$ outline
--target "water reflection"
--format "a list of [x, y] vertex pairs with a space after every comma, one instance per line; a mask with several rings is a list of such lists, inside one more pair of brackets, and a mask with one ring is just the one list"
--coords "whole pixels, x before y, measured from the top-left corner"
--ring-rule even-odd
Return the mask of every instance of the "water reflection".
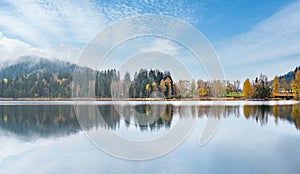
[[275, 118], [275, 123], [278, 124], [279, 120], [283, 121], [287, 121], [294, 125], [297, 129], [300, 129], [300, 106], [299, 104], [297, 105], [287, 105], [261, 106], [244, 106], [243, 110], [244, 112], [244, 117], [248, 119], [252, 117], [253, 118], [262, 125], [264, 125], [268, 123], [268, 119], [270, 116]]
[[138, 128], [142, 131], [146, 131], [149, 130], [154, 131], [154, 130], [158, 131], [162, 128], [169, 128], [171, 124], [174, 114], [174, 110], [175, 108], [171, 105], [140, 105], [134, 106], [124, 105], [120, 106], [106, 105], [101, 105], [96, 108], [93, 106], [77, 106], [76, 109], [77, 118], [79, 119], [82, 127], [86, 130], [92, 127], [97, 127], [99, 126], [104, 127], [110, 130], [115, 130], [119, 128], [122, 123], [128, 128], [131, 126], [134, 126]]
[[73, 110], [73, 107], [69, 106], [38, 106], [0, 106], [0, 129], [5, 132], [12, 133], [25, 137], [34, 136], [42, 137], [57, 136], [62, 136], [67, 135], [78, 132], [80, 128]]
[[211, 117], [223, 118], [244, 116], [246, 119], [253, 120], [263, 126], [267, 124], [270, 117], [274, 117], [275, 123], [282, 121], [286, 121], [293, 125], [300, 130], [300, 105], [250, 106], [200, 106], [183, 106], [161, 105], [154, 105], [122, 106], [116, 107], [112, 105], [102, 105], [97, 108], [101, 113], [102, 117], [96, 114], [97, 110], [91, 106], [82, 106], [79, 112], [83, 112], [80, 117], [82, 125], [78, 124], [73, 106], [52, 106], [0, 106], [0, 132], [4, 132], [11, 133], [28, 137], [32, 136], [45, 137], [54, 137], [63, 136], [76, 133], [80, 131], [82, 126], [86, 129], [90, 129], [101, 126], [113, 131], [118, 129], [122, 123], [127, 128], [133, 126], [137, 128], [141, 131], [158, 131], [162, 128], [169, 129], [173, 120], [174, 114], [180, 119], [188, 117], [200, 118]]

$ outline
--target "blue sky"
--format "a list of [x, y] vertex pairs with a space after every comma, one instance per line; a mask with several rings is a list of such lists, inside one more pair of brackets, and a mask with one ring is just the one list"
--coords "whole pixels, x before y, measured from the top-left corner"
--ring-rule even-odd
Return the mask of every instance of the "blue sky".
[[199, 30], [204, 33], [209, 40], [213, 42], [218, 41], [229, 38], [241, 33], [246, 32], [252, 29], [254, 25], [264, 20], [280, 10], [286, 6], [295, 1], [289, 0], [276, 0], [278, 1], [270, 0], [266, 0], [262, 1], [256, 0], [243, 0], [232, 2], [233, 1], [210, 0], [206, 0], [206, 11], [202, 14], [202, 18], [196, 25]]
[[[137, 1], [133, 0], [121, 1], [91, 1], [69, 0], [64, 1], [48, 0], [30, 0], [25, 2], [14, 0], [0, 0], [0, 64], [3, 66], [14, 61], [20, 56], [33, 55], [49, 58], [56, 58], [76, 63], [84, 46], [95, 34], [108, 25], [128, 17], [144, 14], [152, 14], [169, 16], [177, 18], [186, 22], [197, 28], [208, 40], [215, 49], [223, 66], [226, 78], [230, 80], [238, 79], [242, 81], [246, 78], [252, 79], [260, 73], [264, 73], [271, 79], [277, 74], [283, 74], [295, 68], [300, 63], [300, 2], [288, 0], [267, 0], [263, 1], [255, 0], [225, 1], [218, 0], [188, 1], [157, 1], [153, 0]], [[162, 42], [167, 44], [168, 50], [175, 50], [166, 42]], [[153, 43], [159, 43], [161, 48], [161, 42], [153, 41]], [[191, 67], [193, 71], [198, 67]], [[195, 76], [201, 79], [201, 75]]]

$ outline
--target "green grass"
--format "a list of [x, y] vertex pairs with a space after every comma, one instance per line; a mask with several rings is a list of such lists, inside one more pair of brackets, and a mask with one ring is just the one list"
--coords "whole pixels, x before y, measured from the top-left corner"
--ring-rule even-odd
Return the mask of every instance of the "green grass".
[[225, 96], [230, 97], [234, 97], [239, 98], [240, 97], [244, 97], [244, 95], [240, 92], [231, 92], [229, 93]]

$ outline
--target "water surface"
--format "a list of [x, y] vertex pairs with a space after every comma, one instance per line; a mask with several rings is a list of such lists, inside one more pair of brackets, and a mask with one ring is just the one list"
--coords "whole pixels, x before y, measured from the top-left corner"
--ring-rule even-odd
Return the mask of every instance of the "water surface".
[[[300, 159], [300, 105], [228, 105], [224, 106], [212, 105], [163, 105], [159, 104], [151, 105], [140, 104], [115, 106], [110, 104], [96, 106], [103, 117], [104, 121], [92, 112], [91, 106], [85, 106], [87, 113], [83, 118], [84, 122], [78, 123], [73, 105], [43, 105], [0, 105], [0, 173], [7, 173], [119, 173], [151, 173], [155, 172], [164, 173], [300, 173], [299, 163]], [[188, 138], [176, 149], [162, 157], [143, 161], [133, 161], [116, 158], [103, 152], [94, 146], [83, 131], [92, 131], [104, 129], [126, 138], [134, 140], [144, 140], [158, 138], [171, 131], [180, 119], [196, 119], [196, 124]], [[222, 120], [213, 138], [204, 146], [199, 146], [199, 138], [205, 126], [206, 122], [211, 117]], [[137, 113], [143, 113], [144, 117]]]

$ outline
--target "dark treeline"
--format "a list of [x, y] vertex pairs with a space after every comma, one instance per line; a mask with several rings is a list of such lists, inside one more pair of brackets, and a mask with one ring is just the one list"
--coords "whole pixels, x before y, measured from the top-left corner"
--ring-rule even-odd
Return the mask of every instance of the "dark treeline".
[[[129, 72], [125, 73], [124, 79], [120, 79], [120, 72], [114, 69], [99, 71], [95, 71], [89, 68], [83, 67], [77, 67], [76, 72], [74, 74], [69, 71], [60, 71], [53, 73], [43, 61], [41, 61], [37, 69], [28, 74], [23, 74], [15, 76], [16, 73], [10, 76], [1, 79], [0, 84], [0, 98], [66, 98], [75, 97], [98, 97], [102, 98], [121, 97], [131, 97], [135, 98], [150, 97], [150, 94], [157, 94], [158, 97], [164, 96], [168, 97], [177, 95], [170, 72], [161, 72], [158, 70], [151, 70], [149, 71], [142, 69], [134, 74], [134, 78], [132, 81]], [[17, 68], [21, 68], [18, 66], [11, 66], [10, 68], [5, 70], [11, 71]]]
[[114, 69], [99, 71], [93, 71], [89, 69], [82, 69], [75, 72], [75, 81], [73, 85], [73, 92], [74, 96], [79, 97], [88, 97], [111, 98], [111, 97], [118, 98], [134, 98], [157, 97], [175, 97], [177, 93], [170, 72], [162, 72], [158, 70], [153, 70], [147, 71], [146, 69], [142, 69], [134, 74], [134, 78], [131, 80], [130, 74], [127, 72], [125, 73], [124, 78], [121, 79], [120, 72]]
[[99, 71], [96, 72], [95, 92], [95, 96], [97, 97], [108, 98], [112, 97], [111, 86], [112, 82], [119, 82], [120, 80], [120, 74], [119, 70], [118, 72], [114, 69], [111, 70]]
[[162, 94], [167, 97], [176, 96], [176, 92], [170, 72], [166, 71], [164, 73], [159, 71], [160, 70], [152, 70], [148, 71], [144, 69], [142, 69], [137, 73], [135, 73], [133, 82], [131, 83], [129, 93], [129, 97], [150, 97], [150, 94], [154, 94], [159, 91]]
[[[101, 71], [94, 71], [88, 68], [81, 68], [76, 71], [76, 82], [73, 84], [73, 73], [65, 72], [52, 73], [48, 68], [40, 67], [42, 68], [29, 74], [14, 76], [14, 74], [0, 80], [0, 97], [3, 98], [67, 98], [71, 97], [73, 92], [74, 96], [85, 97], [105, 97], [109, 98], [112, 97], [112, 93], [111, 88], [115, 89], [114, 92], [119, 94], [119, 97], [141, 97], [147, 97], [151, 92], [160, 90], [166, 94], [173, 94], [173, 83], [171, 79], [170, 73], [163, 73], [159, 71], [152, 71], [141, 70], [139, 74], [135, 76], [134, 80], [131, 81], [129, 73], [125, 74], [124, 80], [120, 80], [120, 73], [114, 69]], [[12, 66], [9, 70], [19, 68], [19, 66]], [[155, 84], [161, 84], [159, 86]]]
[[2, 79], [0, 83], [0, 98], [34, 98], [38, 97], [49, 98], [66, 98], [71, 97], [71, 90], [72, 74], [64, 72], [59, 72], [56, 76], [49, 72], [44, 72], [36, 72], [28, 75], [24, 75], [18, 76], [14, 78], [10, 77]]

